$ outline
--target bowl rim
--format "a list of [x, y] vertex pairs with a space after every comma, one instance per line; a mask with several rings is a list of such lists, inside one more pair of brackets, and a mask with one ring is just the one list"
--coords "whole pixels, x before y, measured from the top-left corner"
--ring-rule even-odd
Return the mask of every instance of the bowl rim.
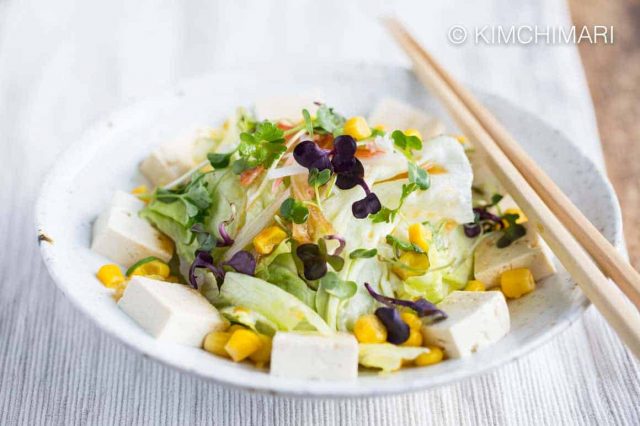
[[[35, 207], [35, 222], [41, 254], [46, 267], [58, 290], [62, 292], [73, 305], [103, 331], [118, 342], [152, 360], [176, 369], [225, 386], [252, 392], [299, 397], [343, 398], [371, 397], [413, 392], [456, 382], [488, 372], [534, 351], [566, 329], [579, 319], [590, 303], [582, 293], [580, 300], [562, 321], [558, 321], [545, 332], [529, 340], [505, 357], [501, 357], [471, 372], [461, 370], [441, 376], [430, 377], [428, 382], [420, 381], [396, 381], [393, 385], [388, 382], [379, 389], [356, 387], [329, 391], [323, 388], [317, 389], [313, 386], [300, 386], [301, 383], [319, 383], [308, 381], [297, 381], [275, 385], [273, 381], [262, 381], [250, 384], [237, 382], [228, 377], [217, 377], [206, 375], [195, 369], [166, 360], [124, 338], [113, 329], [94, 316], [82, 302], [72, 295], [68, 294], [58, 266], [52, 259], [56, 249], [55, 244], [46, 244], [47, 214], [48, 206], [55, 202], [55, 196], [51, 189], [59, 179], [76, 172], [85, 159], [90, 158], [96, 146], [84, 142], [92, 139], [92, 135], [100, 134], [114, 122], [126, 124], [132, 111], [141, 109], [172, 96], [181, 96], [181, 88], [197, 86], [202, 83], [243, 73], [254, 73], [254, 65], [226, 69], [186, 79], [169, 89], [164, 90], [153, 96], [123, 104], [114, 111], [88, 125], [75, 142], [71, 143], [57, 159], [43, 181]], [[620, 206], [616, 194], [603, 169], [597, 165], [581, 151], [575, 150], [575, 156], [583, 163], [588, 163], [603, 182], [613, 207], [611, 214], [615, 221], [614, 246], [625, 253]], [[536, 124], [557, 132], [561, 138], [571, 141], [565, 134], [531, 112], [500, 96], [479, 90], [472, 90], [482, 96], [495, 98], [526, 116]], [[371, 63], [358, 63], [353, 66], [381, 68], [396, 72], [412, 75], [410, 68], [401, 66]], [[313, 66], [335, 71], [344, 68], [344, 63], [324, 62]], [[339, 389], [339, 382], [324, 382], [333, 384]], [[75, 163], [75, 167], [68, 166]]]

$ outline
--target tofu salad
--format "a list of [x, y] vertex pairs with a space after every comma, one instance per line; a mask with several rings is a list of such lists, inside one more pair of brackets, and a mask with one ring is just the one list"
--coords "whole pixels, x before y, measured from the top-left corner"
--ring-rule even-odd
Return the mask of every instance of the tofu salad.
[[342, 380], [356, 378], [359, 371], [389, 372], [433, 365], [449, 358], [466, 357], [502, 339], [511, 329], [507, 300], [522, 297], [535, 290], [537, 281], [555, 273], [547, 248], [521, 210], [504, 191], [464, 137], [447, 135], [441, 122], [408, 105], [389, 99], [380, 101], [368, 118], [344, 115], [324, 103], [303, 96], [259, 101], [250, 109], [240, 108], [218, 128], [201, 128], [155, 149], [139, 166], [148, 183], [128, 191], [118, 191], [93, 226], [92, 250], [110, 260], [96, 271], [98, 280], [112, 290], [120, 308], [154, 338], [203, 349], [215, 356], [269, 370], [273, 376], [301, 379]]

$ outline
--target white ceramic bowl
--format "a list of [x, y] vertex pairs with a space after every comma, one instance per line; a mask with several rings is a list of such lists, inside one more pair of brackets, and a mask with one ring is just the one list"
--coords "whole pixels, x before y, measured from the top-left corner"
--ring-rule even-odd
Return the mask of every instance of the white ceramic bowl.
[[[148, 335], [117, 307], [109, 290], [103, 287], [95, 277], [95, 272], [107, 260], [89, 250], [92, 222], [105, 206], [115, 190], [132, 188], [143, 181], [137, 171], [137, 164], [155, 145], [179, 135], [185, 129], [195, 125], [218, 124], [239, 105], [250, 105], [257, 98], [273, 95], [294, 94], [318, 88], [330, 104], [349, 114], [366, 114], [378, 99], [389, 95], [446, 117], [407, 69], [392, 67], [342, 64], [304, 67], [294, 70], [268, 67], [220, 73], [187, 82], [173, 91], [123, 109], [93, 127], [61, 157], [45, 181], [36, 213], [38, 232], [53, 241], [41, 243], [42, 254], [49, 271], [59, 288], [82, 311], [104, 330], [135, 350], [175, 368], [229, 385], [246, 389], [305, 396], [367, 396], [410, 391], [439, 385], [481, 373], [524, 355], [564, 329], [583, 312], [588, 303], [582, 293], [564, 271], [541, 283], [534, 293], [510, 303], [512, 330], [503, 340], [467, 359], [450, 360], [431, 367], [406, 369], [387, 376], [368, 373], [348, 382], [312, 382], [275, 378], [246, 364], [236, 364], [197, 349], [157, 341]], [[621, 244], [621, 224], [619, 208], [610, 184], [592, 163], [579, 153], [563, 135], [514, 105], [499, 98], [480, 94], [480, 98], [503, 121], [525, 148], [564, 190], [609, 240]]]

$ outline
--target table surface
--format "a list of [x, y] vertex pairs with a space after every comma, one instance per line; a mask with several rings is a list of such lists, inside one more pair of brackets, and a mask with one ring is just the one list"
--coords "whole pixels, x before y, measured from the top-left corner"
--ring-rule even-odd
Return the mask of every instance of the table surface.
[[223, 424], [489, 424], [640, 424], [640, 368], [593, 307], [567, 331], [529, 355], [483, 376], [424, 392], [381, 398], [357, 400], [319, 400], [291, 399], [228, 389], [172, 370], [132, 352], [96, 328], [56, 290], [40, 259], [33, 224], [34, 202], [43, 177], [59, 153], [79, 136], [83, 129], [113, 109], [173, 85], [181, 79], [250, 62], [254, 63], [326, 61], [361, 61], [406, 64], [406, 60], [375, 21], [377, 16], [394, 10], [459, 78], [517, 102], [580, 142], [577, 147], [601, 165], [602, 158], [592, 106], [578, 52], [574, 46], [529, 45], [525, 46], [454, 46], [447, 42], [447, 29], [456, 23], [467, 27], [518, 23], [561, 26], [570, 24], [566, 3], [554, 0], [515, 3], [509, 0], [420, 2], [366, 1], [231, 2], [196, 0], [187, 2], [114, 0], [109, 2], [15, 0], [0, 2], [0, 150], [4, 165], [0, 170], [0, 424], [218, 423]]

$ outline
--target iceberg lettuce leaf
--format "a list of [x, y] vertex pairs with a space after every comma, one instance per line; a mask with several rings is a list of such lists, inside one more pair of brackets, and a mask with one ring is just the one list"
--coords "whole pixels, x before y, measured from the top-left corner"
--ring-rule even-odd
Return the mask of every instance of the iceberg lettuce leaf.
[[253, 310], [243, 307], [228, 306], [220, 309], [220, 313], [231, 322], [240, 324], [256, 332], [270, 336], [274, 335], [278, 328], [275, 324], [259, 313]]
[[429, 348], [417, 347], [406, 347], [398, 346], [388, 343], [381, 344], [359, 344], [359, 364], [366, 367], [380, 369], [382, 373], [389, 373], [401, 369], [403, 361], [414, 361], [420, 354], [429, 352]]
[[281, 253], [265, 268], [261, 268], [258, 272], [256, 276], [275, 285], [296, 297], [310, 307], [315, 309], [315, 302], [316, 292], [309, 287], [303, 279], [299, 277], [293, 257], [291, 253]]
[[221, 297], [232, 305], [246, 307], [259, 313], [275, 324], [281, 331], [306, 330], [315, 330], [324, 334], [331, 334], [332, 331], [325, 321], [311, 308], [296, 297], [275, 285], [258, 278], [232, 272], [228, 272], [221, 288]]

